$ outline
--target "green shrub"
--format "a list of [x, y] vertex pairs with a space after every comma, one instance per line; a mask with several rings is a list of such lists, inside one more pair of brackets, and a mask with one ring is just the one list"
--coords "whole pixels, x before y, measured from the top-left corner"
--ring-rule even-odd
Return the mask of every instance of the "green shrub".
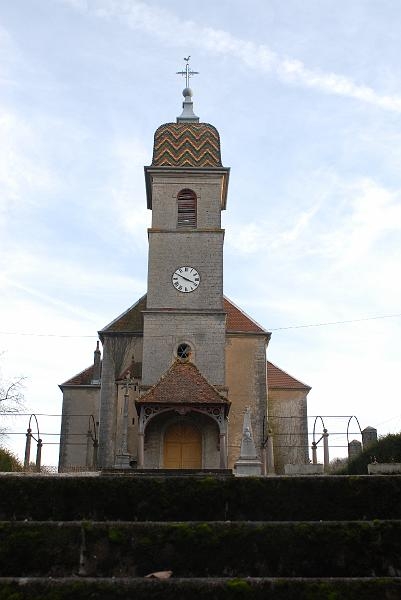
[[358, 456], [349, 463], [344, 472], [347, 474], [368, 474], [367, 466], [375, 460], [380, 463], [401, 462], [401, 433], [399, 434], [389, 434], [381, 438], [374, 444], [370, 446]]
[[0, 472], [11, 472], [22, 471], [23, 467], [21, 463], [15, 455], [10, 451], [0, 446]]

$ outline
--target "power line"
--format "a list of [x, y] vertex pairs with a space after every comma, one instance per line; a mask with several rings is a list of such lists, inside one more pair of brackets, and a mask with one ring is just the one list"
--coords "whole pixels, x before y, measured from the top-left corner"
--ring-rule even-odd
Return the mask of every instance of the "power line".
[[[401, 313], [395, 313], [397, 314], [382, 315], [337, 321], [324, 322], [320, 323], [313, 323], [287, 326], [272, 328], [267, 328], [271, 331], [277, 331], [293, 329], [316, 327], [322, 327], [334, 325], [345, 324], [375, 320], [387, 319], [392, 318], [397, 318], [401, 317]], [[28, 336], [29, 337], [43, 337], [66, 338], [90, 338], [97, 339], [98, 336], [94, 335], [83, 335], [77, 334], [73, 335], [69, 334], [35, 333], [29, 332], [14, 332], [0, 331], [0, 335]]]
[[[26, 412], [28, 413], [16, 412], [11, 413], [9, 412], [0, 412], [0, 416], [20, 417], [24, 416], [28, 416], [29, 417], [34, 414], [38, 417], [40, 416], [47, 417], [63, 417], [62, 413], [53, 414], [45, 413], [40, 413]], [[67, 416], [80, 417], [89, 417], [93, 415], [89, 414], [70, 414]]]
[[393, 318], [401, 317], [401, 313], [397, 313], [399, 314], [384, 315], [354, 319], [330, 322], [319, 323], [298, 325], [288, 326], [275, 328], [271, 328], [270, 331], [277, 331], [282, 330], [303, 328], [316, 327], [328, 326], [332, 325], [345, 324], [359, 322], [382, 319]]
[[0, 335], [11, 335], [20, 336], [39, 337], [43, 337], [66, 338], [93, 338], [97, 339], [98, 336], [94, 335], [82, 335], [52, 334], [38, 333], [22, 332], [0, 332]]

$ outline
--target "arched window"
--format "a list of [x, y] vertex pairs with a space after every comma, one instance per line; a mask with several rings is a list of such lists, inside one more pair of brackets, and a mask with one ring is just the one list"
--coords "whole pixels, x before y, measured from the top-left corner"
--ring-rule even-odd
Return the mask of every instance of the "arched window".
[[177, 199], [177, 228], [197, 228], [197, 198], [195, 192], [189, 189], [184, 189], [179, 192]]

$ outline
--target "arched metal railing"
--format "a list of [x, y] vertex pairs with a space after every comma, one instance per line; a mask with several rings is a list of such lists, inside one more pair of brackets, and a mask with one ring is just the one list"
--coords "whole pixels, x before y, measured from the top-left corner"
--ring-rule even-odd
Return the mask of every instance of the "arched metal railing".
[[[39, 425], [38, 420], [35, 414], [31, 414], [29, 420], [28, 427], [26, 435], [26, 442], [24, 462], [24, 470], [27, 471], [30, 469], [30, 464], [31, 442], [32, 439], [37, 442], [37, 447], [35, 467], [35, 471], [40, 473], [41, 467], [41, 455], [43, 443], [40, 437]], [[32, 434], [31, 424], [33, 418], [36, 424], [36, 436]]]

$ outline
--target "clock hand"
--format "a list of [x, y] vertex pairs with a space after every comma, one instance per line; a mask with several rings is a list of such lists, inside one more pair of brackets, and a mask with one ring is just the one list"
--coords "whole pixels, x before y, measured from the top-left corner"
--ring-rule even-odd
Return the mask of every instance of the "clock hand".
[[187, 281], [191, 283], [195, 283], [192, 280], [186, 277], [181, 274], [179, 274], [179, 278], [180, 277]]

